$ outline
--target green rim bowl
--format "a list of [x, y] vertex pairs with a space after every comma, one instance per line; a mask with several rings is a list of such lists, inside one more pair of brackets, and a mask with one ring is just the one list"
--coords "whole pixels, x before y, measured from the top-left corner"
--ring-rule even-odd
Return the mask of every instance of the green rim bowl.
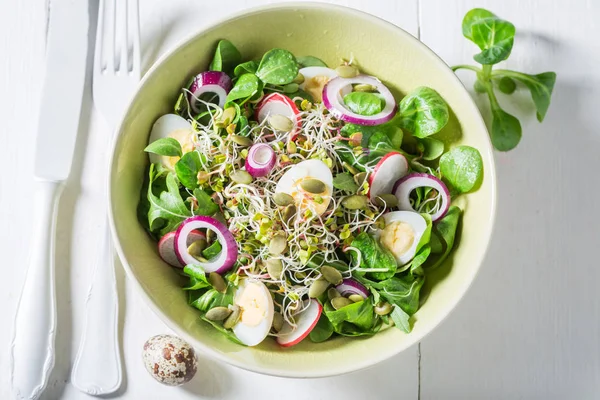
[[[167, 325], [205, 355], [251, 371], [277, 376], [305, 378], [337, 375], [369, 367], [402, 351], [416, 343], [435, 328], [457, 304], [473, 280], [484, 258], [493, 227], [495, 211], [495, 174], [493, 156], [486, 128], [478, 109], [460, 81], [444, 62], [422, 43], [400, 28], [375, 17], [352, 9], [320, 3], [290, 3], [249, 10], [200, 31], [157, 61], [144, 77], [120, 124], [112, 153], [109, 176], [110, 222], [116, 248], [127, 274], [144, 299]], [[208, 67], [218, 39], [230, 39], [242, 52], [244, 59], [254, 58], [275, 47], [288, 49], [298, 56], [315, 55], [334, 67], [343, 58], [352, 55], [365, 73], [377, 76], [399, 95], [420, 86], [428, 86], [438, 91], [452, 108], [451, 121], [441, 134], [448, 143], [470, 145], [480, 150], [484, 163], [484, 178], [478, 191], [459, 200], [465, 209], [458, 247], [444, 265], [428, 274], [425, 290], [426, 299], [414, 318], [414, 327], [410, 335], [392, 327], [368, 338], [338, 338], [317, 344], [307, 340], [284, 350], [271, 339], [254, 348], [234, 344], [199, 318], [198, 311], [187, 305], [180, 275], [159, 258], [156, 246], [137, 221], [136, 209], [148, 159], [144, 151], [152, 124], [159, 116], [170, 112], [181, 88], [191, 77]]]

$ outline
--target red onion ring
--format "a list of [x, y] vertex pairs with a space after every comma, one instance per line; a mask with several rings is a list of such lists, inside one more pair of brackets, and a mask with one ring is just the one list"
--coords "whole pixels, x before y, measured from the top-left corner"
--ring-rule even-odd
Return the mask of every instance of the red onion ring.
[[227, 95], [233, 86], [230, 78], [226, 73], [218, 71], [206, 71], [208, 72], [203, 72], [197, 75], [192, 82], [189, 88], [190, 93], [189, 100], [191, 107], [194, 112], [198, 112], [200, 111], [198, 107], [196, 98], [205, 93], [214, 93], [219, 97], [218, 106], [222, 108], [224, 107]]
[[276, 157], [275, 152], [270, 145], [263, 143], [253, 144], [249, 150], [245, 163], [245, 167], [248, 173], [254, 177], [263, 177], [269, 174], [275, 165], [276, 161]]
[[442, 218], [448, 210], [450, 205], [450, 192], [444, 183], [436, 177], [426, 173], [412, 173], [396, 181], [393, 191], [398, 200], [398, 207], [400, 210], [413, 211], [418, 212], [412, 206], [410, 202], [410, 195], [415, 188], [422, 187], [430, 187], [438, 191], [442, 197], [442, 204], [439, 210], [435, 214], [431, 215], [432, 221], [434, 222]]
[[336, 288], [342, 296], [346, 297], [355, 294], [359, 295], [365, 299], [369, 296], [369, 291], [364, 285], [353, 279], [349, 278], [343, 280], [341, 284], [337, 285]]

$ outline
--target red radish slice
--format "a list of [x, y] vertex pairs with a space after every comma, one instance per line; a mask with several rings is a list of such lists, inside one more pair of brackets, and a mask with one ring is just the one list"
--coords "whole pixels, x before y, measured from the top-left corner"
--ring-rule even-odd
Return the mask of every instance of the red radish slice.
[[288, 97], [279, 93], [273, 93], [261, 99], [263, 100], [258, 105], [255, 112], [255, 117], [258, 122], [261, 123], [271, 115], [282, 115], [290, 119], [294, 123], [294, 127], [290, 133], [290, 139], [294, 140], [300, 132], [302, 125], [300, 114], [300, 112], [294, 102]]
[[[355, 124], [372, 126], [382, 124], [392, 119], [396, 113], [397, 105], [393, 95], [385, 85], [375, 77], [364, 75], [360, 75], [353, 78], [344, 78], [338, 77], [330, 80], [323, 89], [323, 103], [331, 114], [343, 121]], [[369, 116], [361, 115], [353, 112], [346, 108], [342, 96], [343, 89], [352, 84], [368, 84], [375, 87], [386, 103], [384, 108], [380, 113]]]
[[441, 195], [441, 205], [438, 211], [430, 216], [433, 222], [437, 221], [445, 215], [450, 205], [450, 193], [447, 187], [441, 180], [434, 176], [426, 173], [411, 173], [396, 182], [393, 189], [394, 194], [398, 199], [398, 207], [400, 210], [413, 211], [418, 212], [412, 206], [410, 200], [410, 195], [415, 188], [422, 187], [430, 187], [436, 190]]
[[307, 308], [299, 314], [295, 316], [295, 321], [297, 326], [294, 330], [292, 326], [286, 323], [281, 330], [276, 340], [283, 347], [289, 347], [297, 344], [307, 337], [312, 330], [316, 325], [322, 312], [322, 305], [315, 299], [311, 299]]
[[248, 155], [245, 162], [245, 166], [248, 173], [254, 177], [263, 177], [269, 174], [275, 165], [276, 161], [276, 157], [275, 152], [270, 145], [264, 143], [260, 143], [252, 146], [248, 152]]
[[367, 288], [363, 285], [357, 281], [353, 279], [344, 279], [341, 284], [336, 286], [336, 288], [341, 295], [345, 297], [355, 294], [359, 295], [365, 299], [369, 296], [369, 292]]
[[409, 166], [405, 156], [398, 152], [390, 152], [381, 158], [375, 167], [373, 172], [369, 175], [369, 198], [372, 200], [382, 194], [389, 194], [393, 193], [394, 184], [401, 178], [407, 175], [409, 170]]
[[[237, 260], [238, 250], [237, 244], [232, 234], [223, 223], [211, 217], [205, 216], [194, 216], [183, 221], [176, 232], [174, 248], [175, 248], [175, 253], [181, 264], [185, 265], [192, 264], [200, 266], [208, 273], [212, 272], [223, 273], [229, 270]], [[189, 254], [187, 250], [188, 237], [195, 229], [210, 229], [217, 235], [217, 239], [222, 246], [222, 250], [219, 255], [207, 262], [203, 262], [199, 261]]]
[[[184, 266], [180, 262], [175, 253], [174, 244], [176, 233], [175, 231], [166, 234], [162, 237], [158, 243], [158, 249], [159, 255], [165, 262], [174, 267], [183, 268]], [[206, 238], [204, 234], [198, 231], [192, 231], [188, 237], [188, 241], [187, 246], [191, 245], [195, 241]]]
[[189, 99], [191, 107], [194, 112], [198, 112], [200, 111], [198, 107], [196, 98], [198, 98], [205, 93], [214, 93], [218, 98], [218, 102], [215, 102], [218, 106], [222, 108], [224, 107], [227, 95], [233, 86], [230, 78], [226, 73], [217, 71], [209, 71], [198, 74], [188, 89], [191, 93]]

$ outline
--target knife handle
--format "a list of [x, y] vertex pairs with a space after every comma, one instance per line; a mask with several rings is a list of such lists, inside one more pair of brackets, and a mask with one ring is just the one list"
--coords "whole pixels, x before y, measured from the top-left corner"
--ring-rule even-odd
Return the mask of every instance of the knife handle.
[[37, 399], [45, 388], [51, 371], [54, 365], [54, 347], [56, 328], [56, 312], [54, 266], [54, 244], [57, 204], [63, 187], [61, 182], [37, 181], [34, 197], [32, 241], [30, 247], [30, 256], [24, 285], [18, 305], [11, 347], [11, 379], [12, 389], [17, 399]]
[[115, 392], [121, 386], [122, 373], [118, 337], [118, 296], [115, 276], [114, 253], [108, 225], [104, 225], [104, 244], [101, 249], [101, 255], [95, 264], [89, 291], [86, 298], [85, 323], [77, 355], [75, 360], [71, 377], [72, 384], [81, 391], [90, 395], [103, 395]]

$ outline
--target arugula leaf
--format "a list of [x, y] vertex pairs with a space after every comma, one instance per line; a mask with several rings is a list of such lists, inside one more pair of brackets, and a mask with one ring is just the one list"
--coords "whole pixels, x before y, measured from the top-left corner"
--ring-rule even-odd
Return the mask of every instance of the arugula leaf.
[[415, 314], [419, 306], [419, 296], [420, 290], [424, 282], [424, 275], [411, 274], [409, 273], [398, 277], [394, 277], [380, 282], [372, 282], [369, 284], [379, 291], [381, 297], [385, 298], [389, 302], [398, 306], [409, 315]]
[[373, 307], [370, 298], [366, 299], [366, 300], [350, 304], [337, 310], [335, 310], [328, 302], [324, 308], [325, 313], [333, 328], [338, 333], [344, 333], [344, 322], [350, 323], [363, 331], [367, 331], [372, 328], [376, 320]]
[[182, 153], [181, 144], [177, 140], [173, 138], [168, 137], [159, 139], [149, 144], [144, 150], [146, 152], [152, 153], [163, 156], [177, 157], [177, 156], [181, 157]]
[[394, 323], [396, 327], [406, 333], [410, 333], [411, 329], [410, 322], [410, 316], [405, 312], [398, 305], [394, 305], [392, 312], [390, 313], [390, 317]]
[[192, 151], [183, 155], [180, 159], [175, 165], [175, 171], [180, 182], [186, 187], [190, 189], [194, 189], [199, 186], [197, 177], [198, 173], [202, 167], [200, 158], [200, 154], [196, 151]]
[[[351, 246], [357, 249], [361, 253], [360, 268], [356, 273], [366, 273], [371, 278], [379, 280], [384, 280], [390, 278], [396, 273], [397, 265], [396, 260], [392, 253], [381, 245], [374, 237], [365, 232], [362, 232], [351, 241]], [[352, 251], [351, 255], [354, 263], [358, 262], [356, 253]]]
[[498, 70], [493, 73], [493, 75], [502, 76], [502, 80], [514, 78], [518, 80], [527, 86], [531, 93], [532, 98], [536, 107], [536, 116], [539, 122], [542, 122], [546, 114], [550, 104], [551, 97], [556, 79], [556, 73], [552, 72], [547, 72], [535, 75], [531, 75], [514, 71]]
[[348, 192], [352, 193], [356, 193], [359, 188], [351, 174], [347, 172], [339, 173], [333, 178], [333, 184], [334, 188]]
[[374, 115], [380, 113], [385, 106], [385, 101], [380, 97], [374, 93], [362, 92], [352, 92], [344, 96], [343, 101], [345, 106], [351, 111], [357, 114], [368, 116]]
[[148, 212], [148, 222], [151, 232], [158, 230], [163, 235], [176, 229], [181, 222], [191, 216], [191, 212], [181, 197], [179, 190], [179, 186], [173, 173], [168, 172], [165, 180], [166, 186], [165, 190], [160, 191], [159, 197], [153, 193], [153, 185], [162, 174], [156, 172], [154, 164], [151, 164], [149, 172], [149, 182], [147, 196], [150, 206]]
[[201, 319], [206, 322], [210, 324], [218, 331], [230, 340], [235, 343], [240, 345], [247, 346], [243, 343], [242, 343], [232, 331], [224, 328], [221, 323], [209, 320], [203, 316], [202, 315]]
[[235, 66], [241, 62], [241, 55], [239, 51], [230, 41], [226, 40], [220, 40], [217, 46], [214, 57], [208, 69], [212, 71], [217, 71], [230, 72]]
[[418, 87], [402, 99], [399, 105], [399, 112], [393, 121], [397, 121], [400, 127], [408, 131], [418, 138], [423, 138], [434, 134], [440, 131], [447, 123], [449, 119], [449, 112], [447, 104], [439, 94], [433, 89], [426, 87]]
[[182, 289], [185, 290], [197, 290], [209, 287], [212, 285], [208, 281], [206, 275], [204, 271], [201, 267], [196, 265], [191, 264], [184, 267], [183, 272], [190, 277], [190, 285]]
[[333, 326], [329, 320], [325, 313], [322, 313], [317, 323], [313, 329], [309, 334], [310, 340], [315, 343], [319, 343], [325, 341], [330, 338], [334, 331]]
[[419, 140], [423, 147], [423, 151], [422, 158], [429, 161], [434, 160], [440, 157], [444, 152], [444, 143], [440, 140], [428, 137]]
[[219, 255], [222, 250], [222, 247], [219, 241], [214, 241], [211, 245], [202, 251], [202, 256], [208, 260], [210, 260]]
[[460, 220], [461, 210], [458, 206], [451, 206], [445, 216], [437, 222], [433, 229], [433, 236], [435, 236], [437, 241], [441, 244], [443, 249], [438, 257], [430, 261], [425, 267], [428, 269], [434, 269], [443, 263], [451, 251], [454, 245], [456, 234]]
[[227, 290], [224, 294], [214, 289], [209, 289], [199, 297], [191, 302], [190, 304], [201, 311], [205, 312], [212, 308], [220, 306], [225, 307], [233, 303], [233, 291], [231, 286], [228, 286]]
[[469, 11], [464, 17], [462, 27], [463, 35], [477, 45], [482, 51], [474, 56], [474, 59], [481, 64], [495, 64], [508, 58], [511, 52], [513, 46], [515, 33], [515, 28], [513, 24], [499, 18], [488, 10], [477, 8]]
[[219, 210], [219, 206], [215, 203], [211, 196], [203, 190], [199, 188], [197, 188], [192, 192], [197, 201], [198, 205], [194, 211], [194, 214], [197, 215], [211, 216], [215, 214]]
[[483, 175], [483, 162], [480, 154], [478, 150], [472, 147], [463, 145], [455, 147], [441, 156], [439, 164], [440, 170], [442, 175], [452, 187], [461, 193], [466, 193], [474, 189], [480, 185]]
[[492, 103], [492, 119], [491, 140], [494, 147], [500, 151], [507, 151], [511, 150], [517, 146], [521, 139], [522, 133], [521, 125], [518, 119], [512, 115], [506, 112], [498, 105], [497, 100]]
[[336, 150], [341, 159], [360, 171], [365, 171], [367, 167], [375, 166], [380, 159], [391, 151], [398, 151], [399, 149], [393, 146], [390, 137], [399, 129], [388, 124], [376, 126], [363, 126], [351, 124], [346, 124], [341, 131], [343, 136], [349, 137], [352, 133], [362, 132], [362, 139], [361, 144], [363, 151], [359, 154], [355, 154], [355, 149], [345, 140], [338, 142], [336, 146]]
[[256, 75], [249, 73], [247, 73], [240, 76], [226, 98], [226, 103], [228, 103], [237, 100], [243, 99], [243, 102], [250, 98], [260, 91], [261, 86], [258, 79]]
[[283, 85], [292, 82], [298, 74], [298, 65], [296, 59], [293, 54], [286, 50], [282, 49], [273, 49], [264, 54], [257, 71], [256, 74], [264, 83], [276, 85]]
[[320, 59], [316, 57], [312, 56], [302, 56], [297, 58], [297, 62], [300, 68], [307, 67], [316, 66], [323, 67], [327, 67], [327, 64]]
[[238, 77], [246, 73], [255, 74], [258, 68], [258, 63], [255, 61], [251, 60], [240, 64], [235, 67], [234, 72], [234, 76]]

